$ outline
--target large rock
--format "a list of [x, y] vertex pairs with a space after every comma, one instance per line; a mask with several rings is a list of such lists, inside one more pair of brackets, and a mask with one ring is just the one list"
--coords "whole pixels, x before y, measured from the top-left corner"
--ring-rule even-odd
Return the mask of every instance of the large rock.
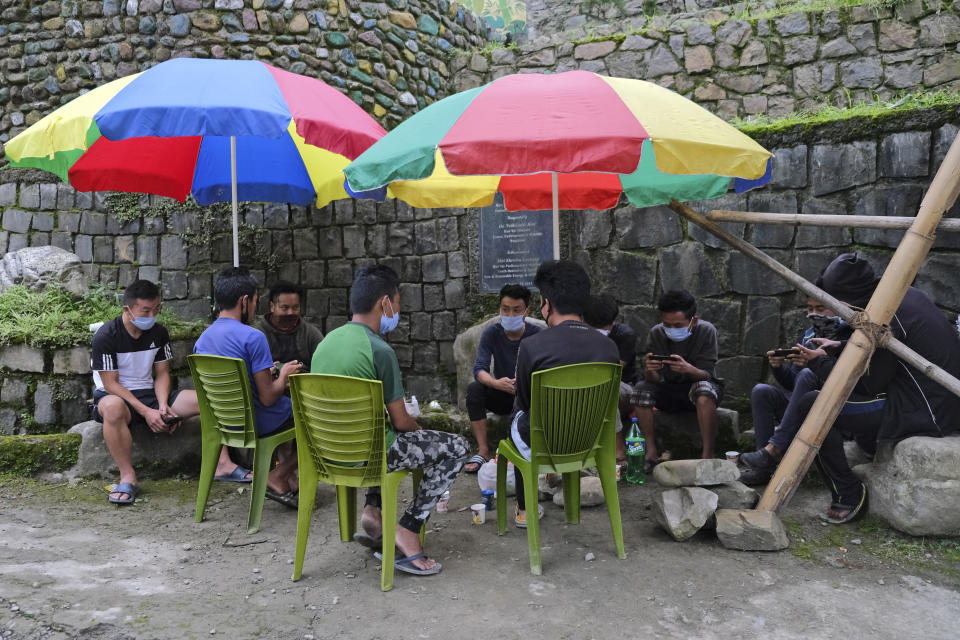
[[71, 252], [52, 246], [42, 246], [25, 248], [5, 254], [0, 265], [0, 292], [17, 285], [22, 285], [34, 291], [40, 291], [49, 285], [56, 285], [78, 296], [84, 296], [89, 288], [86, 275], [83, 270], [80, 258]]
[[[591, 507], [605, 504], [605, 500], [600, 480], [600, 478], [595, 476], [584, 476], [580, 478], [580, 503], [581, 507]], [[564, 498], [563, 491], [558, 488], [553, 494], [552, 500], [554, 504], [560, 507], [564, 507]]]
[[716, 528], [718, 539], [727, 548], [750, 551], [773, 551], [785, 549], [789, 546], [789, 540], [782, 523], [775, 513], [767, 511], [746, 511], [731, 509], [718, 509], [716, 513]]
[[[695, 412], [667, 413], [657, 411], [654, 416], [657, 449], [662, 452], [670, 451], [673, 459], [699, 457], [702, 447], [702, 440]], [[718, 433], [715, 445], [716, 451], [736, 450], [739, 436], [739, 415], [737, 411], [718, 407]]]
[[672, 538], [678, 541], [684, 541], [696, 534], [707, 522], [714, 513], [717, 507], [717, 495], [709, 490], [696, 487], [683, 487], [664, 491], [654, 499], [653, 504], [654, 518]]
[[653, 475], [654, 480], [662, 486], [673, 487], [706, 486], [719, 485], [737, 481], [740, 475], [740, 471], [732, 461], [717, 459], [691, 459], [689, 460], [673, 460], [660, 463], [654, 468]]
[[[201, 454], [201, 433], [199, 416], [185, 421], [173, 435], [165, 434], [155, 434], [144, 425], [137, 425], [131, 431], [133, 435], [132, 460], [135, 466], [149, 466], [153, 470], [179, 471], [189, 466], [198, 471]], [[83, 477], [98, 475], [107, 478], [115, 478], [116, 466], [103, 439], [102, 424], [91, 420], [74, 425], [68, 433], [80, 434], [82, 438], [78, 454], [77, 463], [65, 474], [69, 477]]]
[[901, 441], [891, 451], [881, 448], [873, 464], [860, 465], [854, 469], [863, 479], [868, 489], [869, 511], [884, 519], [895, 529], [915, 536], [960, 536], [960, 437], [953, 436], [945, 438], [915, 437]]
[[[457, 404], [462, 409], [466, 409], [465, 398], [467, 386], [474, 380], [473, 373], [473, 367], [476, 360], [477, 352], [481, 335], [486, 328], [499, 322], [499, 316], [494, 316], [468, 329], [456, 337], [453, 348], [457, 372]], [[541, 320], [528, 318], [527, 321], [544, 329], [547, 325]]]
[[757, 503], [759, 499], [759, 495], [757, 491], [739, 481], [734, 481], [721, 485], [713, 486], [708, 489], [718, 496], [717, 508], [722, 509], [734, 509], [739, 510], [752, 509]]

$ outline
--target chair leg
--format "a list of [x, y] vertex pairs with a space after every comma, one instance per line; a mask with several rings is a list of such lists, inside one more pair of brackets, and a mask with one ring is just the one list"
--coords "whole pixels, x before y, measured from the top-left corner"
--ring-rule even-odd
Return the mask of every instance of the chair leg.
[[497, 460], [496, 500], [498, 535], [505, 535], [507, 528], [507, 480], [506, 475], [508, 471], [508, 460], [505, 454], [501, 454]]
[[[297, 581], [301, 578], [303, 565], [315, 500], [299, 500], [298, 509], [294, 570], [292, 580]], [[300, 494], [312, 496], [316, 495], [318, 480], [314, 478], [306, 479], [301, 475]]]
[[382, 546], [381, 591], [388, 591], [393, 588], [395, 569], [395, 538], [397, 523], [397, 507], [399, 483], [406, 474], [397, 472], [392, 472], [384, 475], [383, 483], [381, 487], [382, 499]]
[[525, 496], [527, 520], [527, 533], [531, 572], [535, 575], [542, 575], [542, 569], [541, 550], [538, 508], [538, 493], [537, 474], [533, 468], [527, 468], [522, 472], [525, 492]]
[[579, 471], [571, 472], [563, 473], [562, 478], [562, 482], [564, 501], [564, 509], [567, 523], [580, 524], [580, 475]]
[[619, 559], [626, 559], [623, 535], [621, 513], [616, 478], [615, 462], [611, 459], [606, 460], [598, 460], [598, 471], [607, 508], [612, 531]]
[[356, 531], [357, 510], [356, 503], [356, 488], [343, 485], [336, 485], [340, 538], [342, 542], [351, 542]]
[[254, 448], [254, 459], [253, 480], [251, 488], [251, 501], [248, 516], [247, 534], [253, 534], [259, 531], [267, 483], [267, 477], [269, 473], [273, 450], [259, 443]]
[[201, 468], [195, 513], [195, 518], [196, 522], [202, 522], [219, 455], [221, 444], [218, 436], [212, 437], [202, 437]]

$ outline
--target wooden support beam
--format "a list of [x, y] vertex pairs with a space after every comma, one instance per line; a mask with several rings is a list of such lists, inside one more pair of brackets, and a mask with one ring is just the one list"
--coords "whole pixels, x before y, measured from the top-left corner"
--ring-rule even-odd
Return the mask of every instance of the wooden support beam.
[[[706, 218], [718, 222], [735, 222], [740, 223], [827, 227], [867, 228], [880, 229], [908, 229], [915, 219], [913, 217], [904, 217], [798, 214], [736, 211], [730, 210], [712, 210]], [[960, 219], [942, 219], [938, 227], [937, 231], [960, 231]]]

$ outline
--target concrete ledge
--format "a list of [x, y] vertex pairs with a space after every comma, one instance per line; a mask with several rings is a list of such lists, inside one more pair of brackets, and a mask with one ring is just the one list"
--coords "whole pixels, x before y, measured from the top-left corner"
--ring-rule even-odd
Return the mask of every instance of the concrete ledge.
[[76, 434], [60, 434], [25, 436], [0, 436], [0, 473], [22, 476], [27, 476], [43, 472], [58, 472], [66, 470], [77, 461], [80, 439]]
[[[189, 469], [198, 474], [201, 455], [201, 433], [199, 416], [185, 421], [174, 434], [155, 434], [144, 425], [135, 426], [132, 430], [133, 438], [132, 460], [137, 469], [146, 468], [151, 474], [166, 475]], [[82, 477], [96, 475], [107, 478], [115, 477], [116, 467], [103, 439], [102, 424], [92, 420], [77, 424], [69, 430], [69, 434], [79, 434], [81, 438], [76, 464], [64, 474], [68, 477]]]
[[[656, 410], [654, 421], [658, 451], [670, 450], [673, 459], [699, 458], [702, 447], [702, 440], [695, 412], [677, 413], [666, 413]], [[718, 407], [719, 428], [715, 449], [718, 455], [728, 450], [739, 450], [739, 415], [737, 411]]]

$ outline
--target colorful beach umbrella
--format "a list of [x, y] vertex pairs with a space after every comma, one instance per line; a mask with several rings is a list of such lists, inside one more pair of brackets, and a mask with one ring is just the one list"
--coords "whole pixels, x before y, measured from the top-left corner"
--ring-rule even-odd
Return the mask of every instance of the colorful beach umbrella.
[[554, 210], [555, 248], [558, 252], [557, 209], [607, 209], [615, 206], [623, 193], [635, 206], [644, 207], [676, 200], [697, 200], [722, 196], [732, 186], [739, 192], [765, 184], [770, 178], [770, 152], [699, 105], [671, 91], [647, 81], [608, 77], [581, 70], [556, 74], [522, 74], [505, 76], [486, 85], [450, 96], [415, 114], [373, 145], [345, 169], [349, 192], [367, 192], [387, 186], [387, 193], [417, 207], [461, 207], [488, 206], [499, 191], [508, 210]]
[[120, 191], [163, 195], [183, 201], [189, 193], [202, 205], [232, 200], [234, 206], [234, 263], [238, 264], [237, 229], [237, 201], [278, 202], [322, 206], [334, 199], [347, 198], [342, 169], [384, 134], [385, 130], [354, 102], [322, 81], [281, 70], [258, 61], [177, 58], [167, 61], [144, 72], [112, 81], [79, 97], [45, 117], [7, 143], [4, 150], [12, 166], [40, 168], [54, 173], [79, 191]]

